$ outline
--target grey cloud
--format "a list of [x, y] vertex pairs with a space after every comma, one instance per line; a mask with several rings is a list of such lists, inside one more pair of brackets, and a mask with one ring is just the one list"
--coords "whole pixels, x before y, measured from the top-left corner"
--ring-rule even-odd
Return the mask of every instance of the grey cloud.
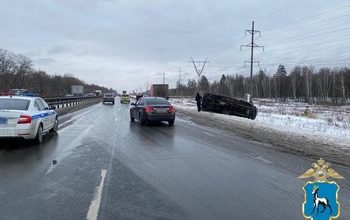
[[[3, 47], [17, 53], [26, 53], [41, 68], [49, 68], [47, 72], [71, 72], [82, 78], [96, 83], [104, 76], [116, 79], [100, 81], [109, 87], [113, 86], [128, 87], [143, 85], [150, 74], [166, 71], [169, 79], [177, 78], [177, 70], [181, 66], [184, 72], [192, 73], [187, 78], [195, 77], [193, 67], [186, 62], [192, 56], [196, 59], [204, 59], [208, 57], [211, 62], [204, 72], [209, 79], [215, 79], [222, 73], [249, 73], [249, 68], [243, 69], [243, 61], [249, 58], [249, 50], [238, 51], [240, 44], [249, 44], [249, 36], [244, 39], [244, 30], [250, 28], [250, 22], [255, 19], [257, 28], [263, 32], [257, 43], [266, 46], [264, 54], [257, 51], [256, 58], [266, 64], [263, 68], [276, 68], [271, 64], [285, 61], [294, 62], [303, 57], [313, 56], [318, 59], [326, 59], [341, 51], [343, 58], [349, 46], [347, 39], [343, 39], [335, 46], [330, 47], [323, 42], [340, 38], [335, 28], [350, 29], [350, 23], [345, 16], [340, 19], [324, 16], [328, 26], [320, 26], [318, 21], [312, 25], [306, 24], [299, 29], [298, 26], [283, 28], [284, 25], [344, 4], [348, 4], [348, 0], [319, 1], [271, 0], [262, 1], [254, 0], [237, 1], [225, 0], [218, 2], [206, 0], [177, 1], [169, 0], [79, 0], [75, 1], [65, 0], [48, 1], [44, 0], [31, 1], [19, 0], [5, 2], [0, 12], [0, 19], [5, 20], [0, 37]], [[304, 32], [315, 32], [321, 34], [304, 40], [287, 40], [297, 35], [307, 37]], [[326, 35], [317, 31], [323, 27], [331, 28], [335, 34]], [[5, 10], [5, 8], [16, 8], [16, 10]], [[228, 69], [221, 66], [235, 66]], [[345, 32], [342, 36], [348, 36]]]
[[41, 65], [46, 65], [51, 64], [55, 62], [55, 60], [51, 58], [37, 58], [39, 59], [35, 59], [32, 61], [36, 64]]
[[56, 46], [55, 46], [49, 49], [47, 52], [48, 55], [54, 55], [66, 53], [71, 51], [70, 50], [68, 47], [60, 45]]

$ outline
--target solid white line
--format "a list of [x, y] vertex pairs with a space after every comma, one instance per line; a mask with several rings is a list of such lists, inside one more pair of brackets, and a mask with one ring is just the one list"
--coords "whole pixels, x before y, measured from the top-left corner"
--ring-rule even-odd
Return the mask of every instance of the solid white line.
[[97, 220], [98, 216], [99, 206], [100, 208], [101, 199], [104, 183], [105, 178], [106, 176], [107, 170], [101, 170], [101, 180], [100, 184], [96, 189], [95, 193], [94, 198], [91, 202], [87, 215], [86, 219], [89, 220]]

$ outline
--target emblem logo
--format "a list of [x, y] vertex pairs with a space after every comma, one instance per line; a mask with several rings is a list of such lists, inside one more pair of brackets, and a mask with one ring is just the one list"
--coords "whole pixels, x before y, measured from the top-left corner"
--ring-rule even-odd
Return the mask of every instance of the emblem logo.
[[316, 162], [318, 163], [312, 163], [312, 168], [308, 170], [302, 175], [298, 178], [302, 179], [307, 178], [314, 178], [314, 181], [308, 181], [303, 188], [305, 195], [305, 200], [302, 206], [302, 211], [305, 218], [313, 220], [328, 220], [337, 219], [340, 215], [340, 204], [338, 200], [338, 194], [339, 188], [338, 184], [334, 181], [329, 181], [328, 178], [343, 179], [343, 177], [333, 169], [331, 167], [330, 163], [325, 162], [322, 158]]

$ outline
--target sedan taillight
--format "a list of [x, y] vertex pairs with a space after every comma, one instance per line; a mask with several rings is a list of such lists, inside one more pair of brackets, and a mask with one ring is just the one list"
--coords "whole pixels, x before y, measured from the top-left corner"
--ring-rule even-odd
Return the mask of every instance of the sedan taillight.
[[154, 107], [152, 106], [147, 106], [144, 108], [146, 113], [149, 113], [154, 112]]
[[27, 124], [31, 123], [32, 119], [32, 117], [28, 115], [21, 115], [18, 121], [18, 124]]
[[169, 106], [168, 111], [169, 112], [174, 113], [172, 112], [176, 112], [176, 110], [174, 106]]

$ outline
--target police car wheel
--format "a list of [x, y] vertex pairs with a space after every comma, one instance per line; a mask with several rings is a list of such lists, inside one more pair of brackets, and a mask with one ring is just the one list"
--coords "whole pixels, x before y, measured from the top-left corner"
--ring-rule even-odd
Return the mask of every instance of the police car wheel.
[[37, 132], [35, 139], [34, 138], [34, 143], [39, 144], [41, 144], [43, 141], [43, 130], [42, 125], [40, 125]]
[[55, 122], [53, 128], [49, 131], [52, 132], [57, 132], [58, 131], [58, 127], [59, 123], [58, 119], [56, 117]]

